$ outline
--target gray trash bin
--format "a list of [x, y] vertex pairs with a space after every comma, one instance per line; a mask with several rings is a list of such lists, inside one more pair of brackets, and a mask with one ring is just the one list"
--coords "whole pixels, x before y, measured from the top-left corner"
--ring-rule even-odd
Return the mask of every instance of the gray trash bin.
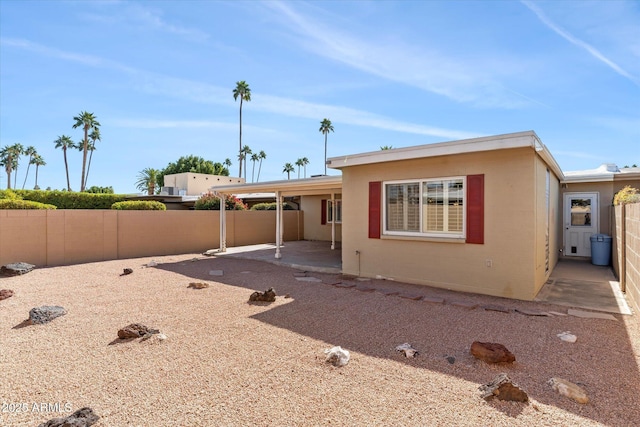
[[604, 234], [595, 234], [590, 237], [591, 249], [592, 265], [608, 266], [610, 264], [611, 254], [612, 237]]

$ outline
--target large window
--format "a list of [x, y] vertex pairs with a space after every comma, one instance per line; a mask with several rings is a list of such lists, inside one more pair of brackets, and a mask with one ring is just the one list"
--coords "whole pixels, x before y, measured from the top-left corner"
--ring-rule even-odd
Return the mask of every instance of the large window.
[[[335, 223], [342, 223], [342, 204], [340, 199], [334, 199], [333, 202], [335, 202], [336, 219]], [[326, 207], [327, 205], [326, 219], [327, 217], [327, 223], [333, 223], [333, 206], [332, 200], [327, 200]]]
[[465, 217], [465, 178], [458, 177], [443, 179], [430, 179], [410, 181], [397, 181], [384, 183], [384, 234], [431, 236], [438, 237], [464, 237]]

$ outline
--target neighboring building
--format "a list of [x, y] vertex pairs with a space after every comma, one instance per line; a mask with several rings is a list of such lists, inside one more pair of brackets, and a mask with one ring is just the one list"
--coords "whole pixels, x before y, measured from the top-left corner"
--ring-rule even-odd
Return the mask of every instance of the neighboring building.
[[164, 185], [161, 190], [161, 195], [172, 195], [199, 196], [209, 191], [211, 187], [216, 187], [224, 185], [237, 184], [241, 184], [245, 182], [244, 178], [188, 172], [183, 173], [164, 175]]

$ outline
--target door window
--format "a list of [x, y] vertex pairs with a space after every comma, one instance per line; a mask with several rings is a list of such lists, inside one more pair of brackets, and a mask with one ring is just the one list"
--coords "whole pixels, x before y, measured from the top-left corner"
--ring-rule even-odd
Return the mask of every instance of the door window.
[[571, 226], [584, 226], [591, 227], [591, 198], [571, 198]]

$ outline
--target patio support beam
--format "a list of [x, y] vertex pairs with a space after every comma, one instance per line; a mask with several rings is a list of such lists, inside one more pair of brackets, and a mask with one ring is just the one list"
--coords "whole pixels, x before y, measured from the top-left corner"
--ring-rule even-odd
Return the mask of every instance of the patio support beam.
[[220, 203], [219, 217], [220, 219], [220, 241], [219, 252], [226, 252], [226, 212], [225, 208], [226, 208], [225, 198], [224, 194], [215, 192], [215, 195], [219, 197]]
[[331, 218], [332, 219], [331, 224], [332, 241], [331, 242], [331, 250], [335, 250], [335, 238], [336, 232], [335, 228], [336, 220], [336, 208], [335, 197], [335, 193], [331, 192], [331, 209], [332, 213]]
[[281, 222], [281, 216], [282, 204], [281, 206], [282, 199], [281, 192], [276, 190], [276, 249], [275, 258], [278, 259], [283, 258], [280, 250], [282, 237], [281, 232], [282, 225]]

